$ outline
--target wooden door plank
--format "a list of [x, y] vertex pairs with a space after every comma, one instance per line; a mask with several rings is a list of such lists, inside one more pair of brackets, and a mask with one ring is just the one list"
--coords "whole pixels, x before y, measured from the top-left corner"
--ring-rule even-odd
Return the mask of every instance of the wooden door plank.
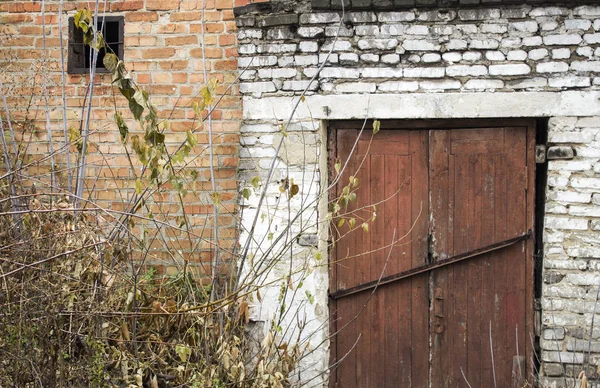
[[[411, 131], [410, 136], [410, 144], [412, 167], [411, 175], [413, 178], [412, 191], [413, 205], [411, 218], [414, 224], [412, 235], [412, 250], [411, 255], [413, 268], [427, 263], [428, 249], [427, 245], [429, 197], [427, 179], [428, 175], [427, 140], [427, 131]], [[427, 387], [429, 383], [429, 331], [428, 327], [429, 315], [429, 274], [422, 274], [411, 278], [412, 290], [411, 324], [412, 360], [411, 366], [412, 382], [412, 387]]]
[[[401, 158], [398, 176], [400, 177], [399, 183], [397, 205], [399, 212], [397, 213], [399, 230], [398, 237], [402, 237], [398, 247], [398, 273], [412, 268], [412, 240], [414, 235], [411, 231], [413, 225], [412, 210], [415, 206], [415, 202], [412, 197], [413, 187], [412, 162], [411, 157]], [[400, 386], [410, 387], [412, 374], [412, 312], [411, 308], [412, 290], [412, 282], [405, 281], [396, 285], [397, 293], [398, 323], [395, 334], [397, 341], [400, 367], [399, 372], [399, 380], [394, 381], [390, 378], [386, 383], [389, 388]]]
[[[452, 386], [466, 386], [460, 372], [461, 367], [468, 375], [467, 354], [467, 321], [468, 263], [460, 263], [455, 266], [451, 266], [454, 280], [451, 285], [452, 289], [450, 303], [452, 307], [448, 325], [449, 336], [453, 339], [451, 351], [452, 357], [452, 369], [445, 372]], [[469, 240], [469, 219], [472, 215], [474, 190], [471, 182], [473, 170], [469, 155], [458, 155], [454, 157], [456, 169], [456, 181], [455, 185], [456, 195], [455, 231], [454, 240], [456, 253], [469, 251], [472, 247]]]
[[[385, 345], [384, 328], [385, 323], [384, 306], [389, 287], [382, 287], [371, 300], [368, 307], [368, 331], [369, 361], [370, 367], [366, 387], [382, 387], [385, 383], [385, 363], [381, 359], [381, 349]], [[367, 256], [370, 266], [370, 273], [369, 280], [378, 279], [384, 274], [387, 255], [387, 249], [382, 248], [389, 242], [385, 239], [386, 234], [382, 216], [373, 222], [371, 218], [364, 221], [371, 225], [368, 235], [371, 246], [371, 253]], [[370, 156], [370, 203], [385, 203], [385, 156], [380, 154], [381, 142], [377, 141], [375, 154]], [[386, 154], [390, 150], [386, 149]], [[396, 355], [387, 355], [393, 357]]]
[[[400, 318], [401, 314], [399, 300], [402, 296], [402, 284], [397, 287], [384, 287], [383, 292], [385, 301], [383, 321], [384, 327], [384, 357], [383, 361], [384, 377], [381, 387], [393, 387], [399, 383], [400, 379], [401, 360], [399, 334], [399, 327], [405, 324]], [[402, 178], [400, 164], [403, 158], [387, 154], [384, 158], [384, 180], [383, 184], [384, 196], [387, 200], [379, 208], [379, 214], [376, 219], [374, 229], [375, 233], [382, 232], [384, 237], [384, 242], [388, 244], [392, 242], [392, 237], [396, 228], [396, 238], [398, 238], [398, 233], [402, 233], [399, 214], [401, 210], [398, 192], [399, 182]], [[386, 268], [386, 275], [401, 272], [400, 252], [397, 246], [391, 249], [390, 259]], [[388, 249], [383, 253], [387, 259]]]
[[[495, 230], [496, 221], [495, 212], [495, 199], [497, 187], [497, 183], [495, 179], [495, 169], [498, 163], [497, 156], [493, 154], [487, 157], [483, 163], [482, 167], [483, 175], [486, 180], [485, 185], [483, 201], [486, 205], [485, 212], [482, 212], [481, 230], [482, 232], [482, 242], [484, 245], [491, 244], [496, 241]], [[489, 317], [493, 309], [494, 303], [494, 295], [492, 287], [495, 275], [493, 263], [494, 255], [489, 255], [488, 259], [482, 261], [481, 296], [480, 308], [481, 310], [481, 317]], [[491, 354], [489, 350], [489, 341], [488, 337], [489, 325], [489, 321], [480, 318], [479, 333], [471, 333], [472, 336], [478, 335], [480, 346], [480, 381], [493, 381], [493, 374], [491, 366]]]
[[[517, 355], [516, 348], [516, 328], [521, 327], [524, 331], [526, 324], [525, 316], [526, 306], [526, 268], [523, 261], [526, 241], [509, 248], [512, 254], [508, 252], [505, 256], [507, 272], [509, 273], [505, 287], [507, 313], [504, 339], [507, 345], [506, 356], [503, 362], [507, 367], [505, 374], [507, 383], [512, 380], [512, 360]], [[511, 235], [527, 228], [527, 217], [526, 213], [527, 203], [526, 199], [527, 191], [526, 181], [527, 167], [527, 155], [526, 151], [527, 137], [526, 128], [519, 127], [506, 129], [506, 144], [511, 144], [512, 150], [510, 161], [507, 167], [512, 171], [511, 181], [511, 198], [514, 206], [508, 206], [508, 233]]]
[[[450, 131], [430, 131], [429, 154], [430, 174], [429, 181], [431, 202], [430, 208], [432, 224], [429, 229], [437, 231], [435, 237], [431, 242], [433, 255], [439, 259], [445, 259], [451, 252], [448, 248], [448, 236], [450, 229], [450, 222], [449, 211], [452, 200], [448, 195], [453, 192], [449, 189], [449, 147]], [[431, 272], [432, 282], [439, 289], [438, 294], [433, 289], [432, 312], [430, 317], [431, 345], [431, 387], [443, 387], [445, 375], [443, 371], [448, 370], [447, 362], [449, 359], [438, 349], [445, 349], [449, 347], [447, 343], [449, 339], [446, 329], [448, 316], [448, 299], [449, 295], [447, 287], [449, 280], [450, 271], [435, 271]]]
[[[481, 324], [482, 294], [482, 289], [483, 285], [481, 279], [483, 272], [482, 266], [486, 263], [482, 260], [468, 262], [468, 275], [467, 279], [468, 285], [467, 322], [467, 375], [469, 383], [473, 386], [481, 386], [481, 355], [482, 351], [481, 342], [481, 332], [483, 328]], [[483, 172], [483, 158], [478, 155], [471, 155], [472, 178], [473, 196], [472, 200], [473, 202], [472, 211], [469, 218], [470, 249], [484, 246], [483, 240], [482, 229], [484, 223], [483, 212], [483, 198], [485, 187], [485, 179]]]
[[[355, 302], [354, 309], [354, 316], [356, 316], [357, 330], [354, 337], [358, 340], [358, 344], [353, 352], [356, 360], [356, 382], [357, 386], [368, 386], [370, 371], [370, 338], [369, 309], [370, 293], [362, 293], [353, 298]], [[355, 285], [364, 283], [370, 281], [370, 266], [368, 253], [371, 249], [370, 236], [364, 232], [359, 228], [354, 231], [351, 236], [353, 240], [353, 253], [358, 256], [354, 259], [355, 279]], [[359, 154], [359, 162], [358, 171], [354, 172], [359, 181], [357, 195], [356, 207], [360, 208], [365, 205], [371, 203], [370, 190], [371, 159], [368, 154], [364, 159]], [[359, 219], [364, 215], [364, 211], [360, 210], [353, 214]]]

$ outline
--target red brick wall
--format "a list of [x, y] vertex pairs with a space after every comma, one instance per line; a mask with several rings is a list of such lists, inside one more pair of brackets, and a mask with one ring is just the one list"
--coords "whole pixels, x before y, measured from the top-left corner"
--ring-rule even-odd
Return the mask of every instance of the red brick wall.
[[[167, 137], [173, 145], [185, 139], [185, 131], [199, 126], [191, 106], [205, 82], [203, 71], [205, 65], [210, 78], [219, 80], [218, 94], [224, 93], [226, 88], [237, 76], [236, 30], [232, 7], [246, 5], [251, 0], [129, 0], [125, 1], [100, 1], [100, 11], [106, 9], [106, 15], [121, 15], [125, 16], [124, 60], [136, 83], [149, 92], [161, 118], [168, 119], [170, 126]], [[0, 1], [0, 73], [4, 86], [1, 91], [7, 98], [13, 126], [19, 140], [27, 140], [29, 161], [38, 159], [49, 151], [45, 111], [49, 111], [54, 149], [59, 148], [63, 142], [59, 24], [59, 0], [45, 1], [45, 20], [42, 19], [42, 1]], [[134, 194], [135, 181], [117, 129], [112, 119], [116, 109], [126, 116], [130, 130], [136, 127], [128, 112], [126, 101], [110, 84], [110, 75], [96, 75], [91, 114], [88, 176], [85, 193], [99, 205], [108, 209], [123, 210], [127, 199]], [[220, 197], [219, 235], [229, 246], [234, 239], [237, 192], [236, 168], [238, 163], [238, 133], [241, 116], [241, 100], [235, 87], [228, 91], [212, 114], [216, 184]], [[189, 192], [183, 200], [196, 234], [210, 238], [213, 231], [211, 189], [208, 154], [208, 128], [205, 124], [197, 133], [198, 143], [193, 152], [196, 157], [189, 166], [199, 172], [196, 182], [188, 186], [197, 188], [197, 193]], [[90, 75], [67, 75], [65, 84], [68, 126], [78, 129], [85, 114], [82, 109]], [[207, 260], [211, 253], [190, 252], [193, 242], [166, 244], [158, 239], [152, 244], [155, 248], [153, 262], [169, 265], [173, 257]], [[156, 197], [152, 207], [154, 214], [169, 213], [165, 220], [173, 223], [182, 212], [175, 192], [167, 191]], [[68, 19], [79, 9], [94, 6], [94, 1], [64, 1], [62, 18], [65, 53], [66, 59], [68, 40]], [[43, 190], [48, 190], [48, 160], [31, 166], [23, 172]], [[202, 3], [205, 7], [205, 62], [202, 51]], [[65, 157], [57, 156], [56, 161], [64, 187]], [[43, 26], [45, 22], [47, 52], [44, 60]], [[165, 230], [163, 234], [168, 238], [177, 232]], [[44, 78], [47, 84], [47, 99], [43, 95]], [[205, 251], [210, 245], [203, 242], [200, 246]], [[6, 119], [5, 109], [0, 109], [2, 119]], [[188, 249], [182, 256], [175, 252]]]

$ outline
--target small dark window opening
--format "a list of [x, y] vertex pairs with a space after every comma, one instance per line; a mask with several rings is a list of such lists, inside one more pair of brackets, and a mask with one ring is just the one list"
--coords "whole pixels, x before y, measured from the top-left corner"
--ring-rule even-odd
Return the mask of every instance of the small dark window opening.
[[[83, 37], [83, 32], [74, 26], [74, 19], [72, 16], [69, 20], [69, 42], [68, 63], [67, 67], [68, 73], [75, 74], [83, 74], [88, 73], [92, 62], [92, 57], [93, 51], [88, 45], [84, 44]], [[124, 16], [106, 16], [104, 17], [98, 17], [97, 25], [99, 31], [101, 28], [105, 41], [113, 52], [122, 60], [123, 58]], [[103, 49], [99, 51], [96, 64], [96, 73], [106, 73], [109, 71], [105, 68], [103, 60], [107, 50]]]

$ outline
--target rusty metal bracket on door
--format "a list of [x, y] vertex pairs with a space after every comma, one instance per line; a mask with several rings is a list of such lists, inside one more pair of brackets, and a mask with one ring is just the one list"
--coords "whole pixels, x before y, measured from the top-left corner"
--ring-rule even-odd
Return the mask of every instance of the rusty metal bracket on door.
[[350, 288], [337, 291], [329, 295], [329, 298], [336, 299], [379, 287], [380, 286], [391, 283], [446, 266], [480, 256], [484, 254], [499, 250], [530, 238], [532, 234], [531, 229], [525, 234], [506, 240], [464, 253], [447, 258], [433, 263], [427, 264], [373, 281], [358, 285]]

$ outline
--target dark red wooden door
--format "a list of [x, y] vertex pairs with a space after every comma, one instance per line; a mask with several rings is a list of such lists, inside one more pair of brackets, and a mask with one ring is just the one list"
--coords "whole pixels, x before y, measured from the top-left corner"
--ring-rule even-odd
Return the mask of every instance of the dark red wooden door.
[[[499, 122], [468, 121], [451, 123], [437, 122], [386, 122], [375, 136], [366, 130], [356, 143], [359, 131], [353, 123], [336, 123], [330, 142], [333, 159], [344, 162], [355, 148], [335, 187], [341, 196], [351, 177], [357, 177], [356, 197], [334, 222], [333, 238], [336, 242], [330, 260], [331, 275], [332, 361], [337, 364], [331, 375], [332, 387], [467, 387], [466, 379], [472, 387], [491, 386], [508, 387], [531, 375], [533, 366], [531, 341], [533, 314], [533, 281], [532, 238], [473, 258], [348, 295], [342, 295], [346, 291], [468, 252], [525, 234], [533, 225], [533, 178], [534, 126], [529, 122], [516, 122], [508, 127]], [[359, 227], [364, 222], [369, 224], [368, 232]], [[350, 233], [350, 224], [359, 229]]]

